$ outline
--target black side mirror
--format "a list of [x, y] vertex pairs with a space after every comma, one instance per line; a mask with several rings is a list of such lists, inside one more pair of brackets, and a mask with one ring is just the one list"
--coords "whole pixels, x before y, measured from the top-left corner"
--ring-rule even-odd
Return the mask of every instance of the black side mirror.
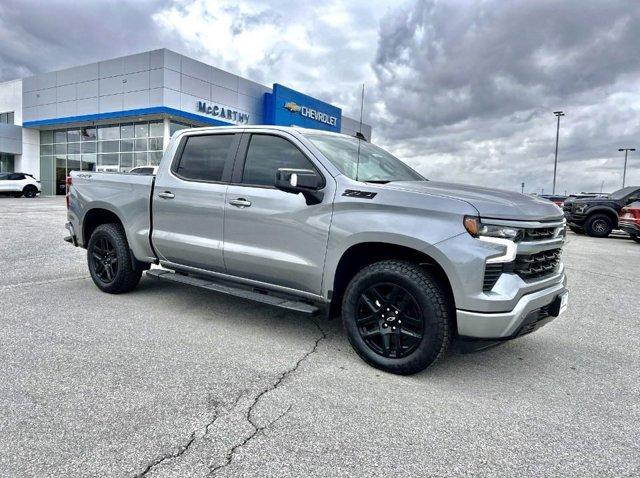
[[319, 190], [323, 185], [322, 177], [316, 172], [312, 170], [281, 168], [277, 170], [275, 182], [275, 187], [283, 191], [295, 194], [302, 193], [306, 199], [307, 205], [317, 204], [321, 202], [324, 196], [323, 192]]

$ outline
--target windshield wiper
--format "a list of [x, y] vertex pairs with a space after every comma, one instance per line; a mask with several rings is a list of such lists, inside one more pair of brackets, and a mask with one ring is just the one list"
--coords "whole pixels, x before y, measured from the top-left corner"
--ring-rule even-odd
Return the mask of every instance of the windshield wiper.
[[392, 181], [388, 180], [365, 180], [367, 181], [362, 181], [366, 183], [382, 184], [386, 184]]

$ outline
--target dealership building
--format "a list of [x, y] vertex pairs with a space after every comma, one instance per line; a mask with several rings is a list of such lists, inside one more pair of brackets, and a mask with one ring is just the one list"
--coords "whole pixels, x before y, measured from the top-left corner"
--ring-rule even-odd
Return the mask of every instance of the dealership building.
[[0, 83], [0, 172], [11, 171], [28, 173], [40, 180], [44, 195], [64, 194], [66, 175], [72, 170], [125, 171], [137, 166], [158, 164], [172, 134], [184, 127], [265, 124], [302, 126], [354, 135], [359, 132], [370, 140], [371, 127], [356, 120], [343, 116], [340, 108], [277, 83], [268, 87], [166, 49], [160, 49]]

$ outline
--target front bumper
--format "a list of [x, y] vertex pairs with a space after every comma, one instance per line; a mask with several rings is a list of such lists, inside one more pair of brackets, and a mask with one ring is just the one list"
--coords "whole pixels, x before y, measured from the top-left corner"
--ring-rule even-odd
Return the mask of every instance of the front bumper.
[[621, 219], [619, 222], [619, 229], [620, 229], [632, 236], [636, 236], [640, 235], [640, 224], [635, 222]]
[[492, 313], [457, 310], [457, 319], [458, 335], [463, 339], [504, 340], [512, 339], [533, 331], [549, 322], [562, 313], [566, 307], [567, 290], [565, 277], [563, 281], [546, 288], [522, 296], [513, 309], [507, 312], [496, 312]]

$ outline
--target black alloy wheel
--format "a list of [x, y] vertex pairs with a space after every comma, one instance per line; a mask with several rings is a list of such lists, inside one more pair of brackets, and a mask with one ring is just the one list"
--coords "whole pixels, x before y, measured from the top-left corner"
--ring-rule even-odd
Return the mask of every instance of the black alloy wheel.
[[361, 293], [356, 310], [356, 320], [360, 335], [365, 344], [378, 355], [390, 358], [400, 358], [408, 356], [418, 347], [424, 336], [424, 325], [423, 314], [417, 301], [409, 292], [399, 285], [390, 283], [379, 283], [371, 286]]
[[91, 253], [91, 264], [95, 275], [99, 280], [105, 284], [111, 284], [116, 278], [118, 270], [118, 255], [115, 247], [108, 237], [102, 235], [93, 246]]
[[445, 354], [451, 340], [454, 305], [446, 294], [445, 286], [438, 277], [422, 265], [405, 260], [387, 259], [364, 267], [351, 279], [342, 298], [342, 320], [350, 343], [356, 352], [365, 362], [384, 371], [405, 375], [416, 373], [433, 364]]
[[38, 191], [36, 187], [34, 186], [26, 186], [24, 189], [22, 194], [27, 198], [35, 198], [37, 195]]

